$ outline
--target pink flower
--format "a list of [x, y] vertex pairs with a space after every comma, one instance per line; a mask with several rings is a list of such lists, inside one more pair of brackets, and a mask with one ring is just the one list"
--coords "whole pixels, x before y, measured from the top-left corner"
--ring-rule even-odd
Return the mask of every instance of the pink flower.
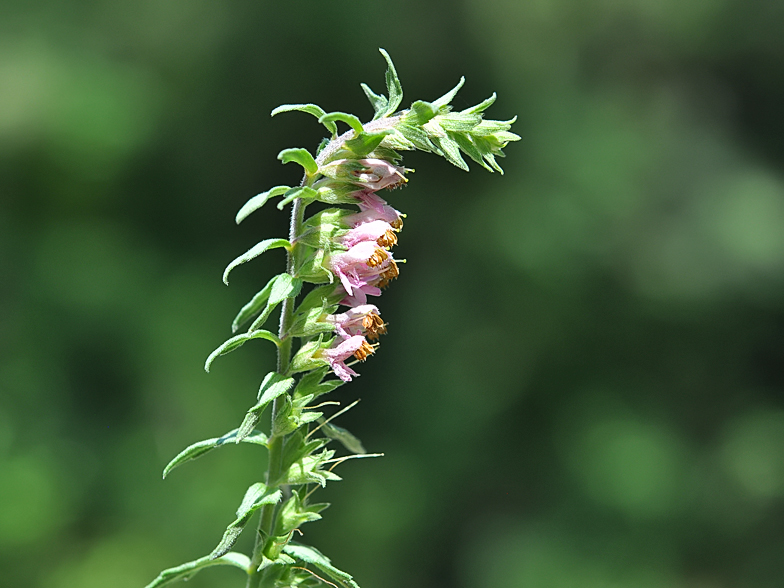
[[379, 335], [386, 334], [386, 325], [381, 318], [377, 306], [366, 304], [351, 308], [344, 313], [331, 315], [326, 316], [326, 321], [334, 324], [339, 335], [345, 339], [358, 335], [363, 335], [372, 340], [378, 339]]
[[350, 248], [359, 243], [365, 241], [374, 242], [383, 247], [391, 247], [397, 243], [397, 238], [392, 227], [388, 222], [381, 220], [373, 220], [355, 226], [339, 239], [340, 243], [345, 246]]
[[385, 272], [390, 265], [394, 263], [390, 253], [381, 248], [375, 242], [363, 241], [351, 247], [348, 251], [335, 253], [330, 256], [329, 261], [330, 268], [339, 278], [348, 295], [353, 296], [355, 285], [360, 286], [366, 284], [371, 284], [370, 278], [379, 276]]
[[369, 345], [363, 335], [357, 335], [344, 340], [334, 347], [317, 352], [317, 356], [320, 356], [326, 359], [335, 374], [342, 380], [346, 382], [351, 381], [352, 377], [360, 375], [345, 364], [345, 360], [352, 356], [361, 361], [362, 361], [375, 351], [373, 347]]
[[[364, 305], [367, 303], [367, 296], [380, 296], [382, 292], [379, 287], [372, 285], [368, 282], [357, 280], [353, 287], [353, 295], [346, 295], [340, 302], [341, 305], [352, 307]], [[378, 279], [374, 277], [374, 282]]]
[[358, 204], [360, 212], [346, 216], [343, 221], [354, 228], [361, 224], [378, 220], [382, 220], [388, 223], [396, 230], [400, 230], [403, 225], [401, 213], [390, 206], [381, 198], [371, 192], [359, 192], [354, 194], [360, 201]]

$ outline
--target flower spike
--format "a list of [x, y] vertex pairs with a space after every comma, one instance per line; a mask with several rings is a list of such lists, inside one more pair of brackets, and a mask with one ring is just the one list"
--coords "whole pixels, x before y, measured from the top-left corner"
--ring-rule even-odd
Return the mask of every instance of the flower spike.
[[[399, 274], [399, 262], [392, 251], [398, 244], [405, 216], [378, 193], [407, 185], [409, 169], [402, 166], [400, 152], [415, 149], [438, 154], [461, 169], [468, 170], [463, 154], [486, 169], [503, 173], [496, 159], [508, 143], [521, 138], [508, 130], [515, 119], [503, 121], [486, 120], [484, 114], [496, 95], [473, 107], [455, 112], [450, 105], [465, 80], [433, 102], [414, 101], [409, 109], [399, 110], [404, 92], [388, 52], [380, 50], [387, 64], [386, 81], [388, 96], [374, 93], [366, 84], [361, 86], [374, 108], [374, 119], [364, 125], [357, 116], [339, 111], [328, 113], [314, 104], [289, 104], [273, 109], [272, 114], [297, 111], [313, 115], [331, 133], [315, 153], [301, 148], [284, 149], [277, 157], [284, 163], [298, 163], [305, 172], [300, 186], [277, 186], [250, 199], [236, 216], [237, 224], [274, 197], [280, 197], [277, 208], [293, 205], [289, 239], [264, 239], [226, 267], [224, 281], [236, 266], [249, 262], [271, 249], [285, 249], [287, 257], [286, 271], [272, 278], [242, 309], [232, 324], [233, 334], [249, 322], [249, 330], [235, 334], [212, 353], [206, 364], [254, 339], [264, 338], [275, 345], [278, 355], [277, 370], [268, 373], [239, 427], [227, 434], [191, 445], [167, 466], [165, 473], [216, 448], [240, 442], [263, 445], [269, 452], [267, 477], [249, 487], [234, 519], [211, 555], [164, 571], [146, 588], [156, 588], [214, 565], [231, 565], [245, 571], [247, 586], [273, 588], [314, 585], [314, 579], [339, 588], [359, 588], [350, 575], [336, 568], [319, 550], [291, 541], [302, 524], [320, 519], [326, 504], [310, 503], [310, 495], [329, 481], [341, 480], [331, 469], [349, 458], [371, 456], [355, 436], [330, 422], [356, 403], [327, 417], [319, 410], [333, 403], [313, 401], [360, 375], [351, 367], [375, 354], [388, 327], [377, 305], [368, 303], [368, 297], [378, 298]], [[230, 551], [242, 531], [257, 514], [258, 527], [251, 557]], [[280, 326], [277, 335], [261, 327], [280, 306]], [[270, 434], [255, 430], [266, 407], [271, 406]], [[334, 439], [351, 453], [335, 458], [335, 450], [325, 448]], [[307, 206], [316, 201], [328, 205], [307, 217]], [[350, 128], [339, 136], [337, 121]]]

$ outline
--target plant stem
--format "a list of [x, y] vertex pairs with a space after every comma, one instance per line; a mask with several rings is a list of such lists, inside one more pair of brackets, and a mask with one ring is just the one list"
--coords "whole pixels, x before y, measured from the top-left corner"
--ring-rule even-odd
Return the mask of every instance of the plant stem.
[[[277, 515], [276, 505], [269, 504], [262, 507], [247, 581], [246, 588], [260, 587], [265, 588], [267, 575], [265, 570], [261, 573], [256, 570], [263, 560], [263, 551], [267, 538], [271, 537], [275, 527]], [[278, 348], [277, 365], [278, 374], [284, 374], [288, 371], [291, 358], [292, 341], [290, 337], [284, 338], [290, 327], [293, 316], [295, 298], [286, 298], [282, 304], [278, 335], [282, 342]], [[282, 462], [282, 454], [285, 441], [284, 436], [278, 435], [270, 438], [268, 446], [268, 469], [266, 477], [267, 486], [272, 482], [280, 479]], [[300, 231], [304, 216], [304, 203], [298, 198], [293, 201], [289, 233], [289, 241], [294, 243]], [[287, 272], [293, 276], [295, 269], [295, 261], [293, 252], [287, 251]], [[271, 421], [274, 425], [278, 411], [278, 399], [274, 399], [272, 407]], [[307, 185], [304, 179], [302, 185]]]

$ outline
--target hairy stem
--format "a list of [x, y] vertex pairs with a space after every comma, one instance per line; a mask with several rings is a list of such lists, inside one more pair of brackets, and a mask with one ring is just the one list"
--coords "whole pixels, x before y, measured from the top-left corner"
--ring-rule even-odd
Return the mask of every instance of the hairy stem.
[[[266, 540], [272, 537], [277, 517], [276, 505], [269, 505], [262, 506], [246, 587], [250, 588], [266, 588], [268, 575], [256, 571], [263, 560], [263, 552]], [[278, 373], [285, 374], [289, 368], [292, 344], [291, 337], [283, 337], [290, 327], [293, 316], [295, 298], [286, 298], [282, 304], [278, 335], [281, 339], [281, 344], [278, 348], [277, 367]], [[281, 477], [282, 455], [285, 439], [282, 435], [271, 437], [268, 447], [269, 460], [266, 481], [268, 485]], [[304, 216], [304, 205], [300, 198], [293, 201], [289, 233], [289, 241], [294, 242], [299, 234]], [[295, 262], [293, 254], [290, 250], [287, 254], [287, 272], [293, 276], [295, 269]], [[274, 399], [272, 407], [271, 422], [275, 422], [278, 411], [278, 399]], [[275, 582], [272, 578], [270, 585]], [[303, 186], [307, 181], [303, 180]]]

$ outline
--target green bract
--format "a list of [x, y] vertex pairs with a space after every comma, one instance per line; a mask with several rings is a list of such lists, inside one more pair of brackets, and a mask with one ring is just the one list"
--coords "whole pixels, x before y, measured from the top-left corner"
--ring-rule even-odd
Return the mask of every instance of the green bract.
[[[320, 399], [358, 375], [351, 366], [377, 352], [379, 339], [388, 328], [368, 296], [376, 296], [400, 274], [391, 250], [397, 243], [404, 215], [387, 203], [378, 192], [405, 184], [407, 169], [401, 166], [401, 151], [416, 149], [437, 154], [466, 171], [465, 155], [490, 171], [502, 171], [496, 160], [508, 142], [520, 139], [508, 130], [514, 121], [484, 120], [484, 113], [496, 96], [463, 111], [454, 111], [450, 105], [465, 79], [434, 102], [414, 101], [409, 109], [399, 110], [404, 92], [388, 53], [380, 50], [387, 63], [385, 96], [361, 84], [374, 110], [373, 120], [364, 124], [353, 113], [327, 112], [314, 104], [287, 104], [273, 110], [272, 115], [296, 111], [313, 115], [331, 135], [318, 148], [316, 157], [304, 148], [284, 149], [278, 156], [281, 162], [299, 164], [305, 172], [300, 186], [276, 186], [251, 198], [236, 215], [237, 224], [278, 196], [277, 209], [292, 205], [289, 239], [264, 239], [232, 261], [222, 276], [227, 285], [230, 271], [273, 249], [286, 250], [286, 270], [273, 277], [243, 306], [231, 323], [232, 336], [209, 355], [204, 367], [208, 372], [214, 360], [256, 338], [274, 343], [278, 356], [277, 367], [263, 378], [255, 400], [237, 429], [221, 436], [194, 443], [178, 454], [164, 469], [164, 478], [177, 467], [229, 443], [248, 443], [265, 447], [267, 453], [265, 478], [249, 486], [233, 520], [210, 555], [162, 572], [147, 588], [187, 578], [211, 565], [229, 565], [243, 570], [247, 588], [309, 587], [323, 584], [346, 588], [359, 588], [351, 575], [338, 569], [317, 549], [291, 541], [303, 524], [319, 520], [327, 504], [309, 502], [314, 490], [340, 478], [333, 470], [345, 460], [380, 456], [368, 453], [359, 439], [331, 421], [356, 405], [356, 401], [335, 412], [330, 407], [340, 403]], [[229, 551], [255, 515], [259, 517], [251, 557]], [[277, 333], [262, 327], [279, 308], [280, 313]], [[306, 207], [315, 201], [329, 205], [307, 218]], [[265, 412], [270, 421], [269, 433], [257, 430]], [[338, 122], [349, 129], [338, 136]], [[304, 286], [308, 288], [304, 297], [296, 304]]]

